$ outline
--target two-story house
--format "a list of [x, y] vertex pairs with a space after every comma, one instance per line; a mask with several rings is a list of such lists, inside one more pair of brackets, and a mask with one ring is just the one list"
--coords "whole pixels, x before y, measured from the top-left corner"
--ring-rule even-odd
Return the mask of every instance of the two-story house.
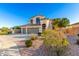
[[52, 29], [52, 21], [48, 19], [47, 19], [43, 16], [34, 16], [36, 17], [32, 17], [30, 20], [30, 23], [25, 25], [20, 26], [21, 28], [21, 34], [38, 34], [40, 32], [41, 34], [43, 30], [48, 29]]
[[34, 16], [36, 17], [32, 17], [30, 20], [30, 23], [26, 25], [22, 25], [21, 28], [21, 33], [24, 34], [38, 34], [40, 32], [41, 34], [43, 30], [46, 29], [52, 29], [52, 22], [51, 24], [52, 21], [48, 19], [47, 19], [43, 16]]

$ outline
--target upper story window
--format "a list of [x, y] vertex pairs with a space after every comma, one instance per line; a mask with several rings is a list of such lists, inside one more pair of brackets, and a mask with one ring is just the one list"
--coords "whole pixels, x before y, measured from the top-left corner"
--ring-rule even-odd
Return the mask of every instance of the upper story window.
[[36, 18], [36, 24], [40, 24], [40, 18]]
[[33, 20], [31, 20], [31, 24], [33, 24]]

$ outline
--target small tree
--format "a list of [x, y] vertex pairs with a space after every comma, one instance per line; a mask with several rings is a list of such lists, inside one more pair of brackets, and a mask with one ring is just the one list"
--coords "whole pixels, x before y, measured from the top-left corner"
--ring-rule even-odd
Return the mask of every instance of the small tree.
[[1, 30], [0, 35], [3, 35], [10, 34], [10, 32], [11, 32], [9, 28], [5, 27], [2, 27]]
[[44, 38], [44, 44], [47, 49], [47, 55], [59, 55], [57, 56], [61, 55], [65, 55], [66, 54], [69, 43], [67, 40], [67, 39], [62, 32], [61, 32], [54, 30], [45, 30], [42, 35]]
[[56, 19], [52, 19], [54, 20], [53, 23], [54, 28], [58, 28], [59, 27], [59, 23], [61, 19], [62, 18], [54, 18]]
[[21, 27], [19, 26], [14, 26], [13, 28], [16, 34], [17, 32], [17, 34], [20, 33], [21, 33]]
[[6, 27], [2, 27], [1, 30], [3, 32], [9, 32], [9, 29]]
[[59, 27], [65, 27], [69, 25], [70, 24], [69, 19], [65, 18], [62, 18], [59, 23], [59, 25], [58, 23]]
[[54, 18], [56, 19], [52, 19], [54, 20], [52, 24], [53, 25], [55, 29], [62, 27], [65, 27], [69, 25], [70, 23], [69, 19], [67, 18]]
[[20, 26], [15, 26], [14, 29], [20, 29]]

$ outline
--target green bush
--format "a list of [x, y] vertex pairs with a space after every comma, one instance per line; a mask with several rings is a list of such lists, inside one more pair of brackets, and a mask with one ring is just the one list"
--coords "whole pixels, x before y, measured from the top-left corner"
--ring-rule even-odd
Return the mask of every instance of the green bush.
[[31, 47], [32, 45], [32, 41], [30, 40], [26, 40], [25, 43], [26, 47]]
[[59, 31], [53, 30], [46, 30], [42, 33], [42, 37], [44, 37], [44, 44], [46, 47], [47, 51], [47, 55], [57, 55], [57, 56], [61, 55], [65, 55], [67, 51], [69, 43], [67, 39], [63, 33]]
[[6, 27], [2, 27], [0, 30], [0, 35], [5, 35], [10, 34], [11, 31], [9, 31], [11, 30]]
[[8, 32], [0, 32], [0, 35], [8, 35]]

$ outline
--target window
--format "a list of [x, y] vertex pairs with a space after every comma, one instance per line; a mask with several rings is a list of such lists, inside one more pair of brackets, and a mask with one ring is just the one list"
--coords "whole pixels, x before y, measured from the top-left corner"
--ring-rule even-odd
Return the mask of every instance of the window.
[[40, 19], [38, 18], [36, 18], [36, 24], [40, 24]]
[[31, 24], [33, 24], [33, 20], [31, 20]]

